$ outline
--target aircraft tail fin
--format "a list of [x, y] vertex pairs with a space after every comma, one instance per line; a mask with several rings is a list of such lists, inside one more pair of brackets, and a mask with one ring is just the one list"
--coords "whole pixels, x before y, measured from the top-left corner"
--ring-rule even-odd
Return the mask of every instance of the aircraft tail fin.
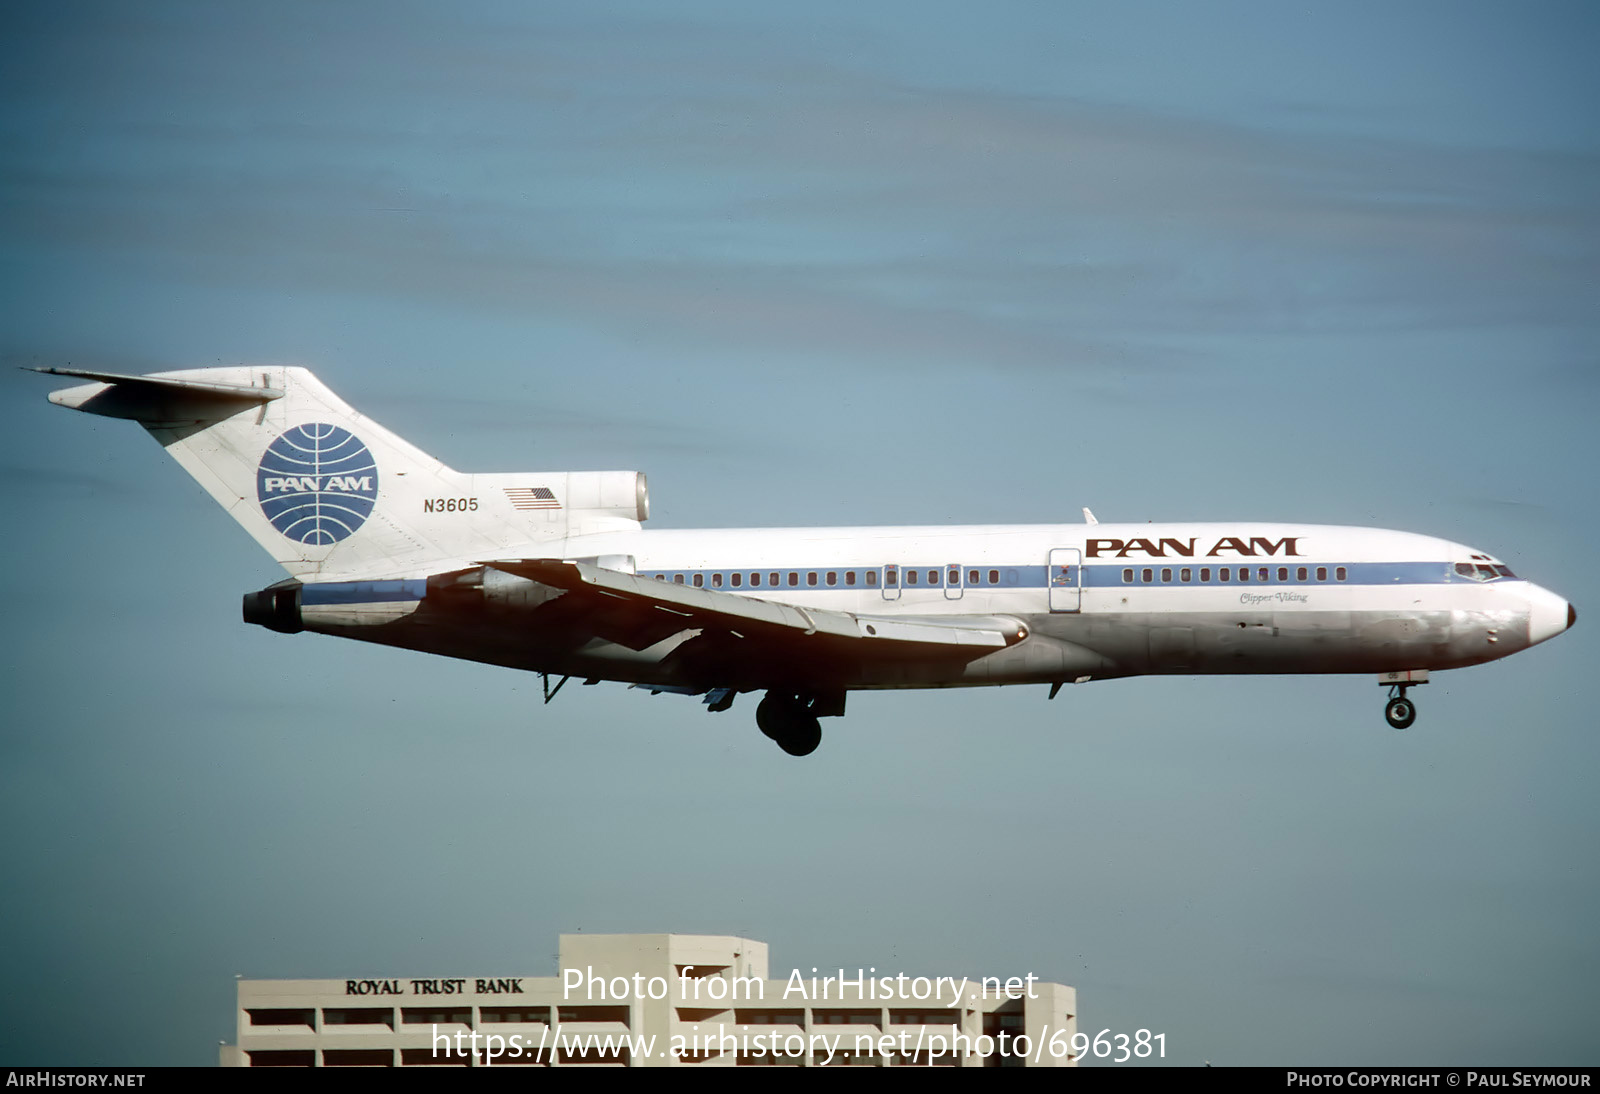
[[643, 476], [625, 472], [477, 475], [458, 473], [350, 407], [304, 368], [240, 366], [176, 371], [137, 376], [78, 369], [34, 369], [92, 382], [50, 393], [51, 402], [84, 412], [138, 421], [272, 557], [294, 576], [309, 580], [424, 573], [505, 553], [511, 545], [544, 542], [580, 532], [637, 528], [646, 511]]

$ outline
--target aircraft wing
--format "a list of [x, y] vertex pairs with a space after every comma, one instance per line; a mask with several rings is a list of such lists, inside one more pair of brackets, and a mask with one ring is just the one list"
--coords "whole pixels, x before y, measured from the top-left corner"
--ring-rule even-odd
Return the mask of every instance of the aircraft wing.
[[970, 660], [1019, 641], [1028, 634], [1022, 622], [1005, 617], [903, 618], [807, 607], [655, 580], [592, 565], [555, 559], [490, 560], [483, 565], [567, 591], [553, 606], [563, 611], [582, 610], [590, 619], [599, 620], [598, 636], [639, 650], [683, 631], [701, 631], [704, 638], [726, 636], [741, 642], [748, 657], [797, 657], [809, 652], [860, 657], [926, 656], [944, 650], [957, 660]]

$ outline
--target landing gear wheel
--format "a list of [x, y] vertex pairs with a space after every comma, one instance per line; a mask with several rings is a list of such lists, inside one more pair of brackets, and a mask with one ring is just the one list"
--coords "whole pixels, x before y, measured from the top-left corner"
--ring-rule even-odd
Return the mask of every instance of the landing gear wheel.
[[1396, 729], [1404, 729], [1412, 725], [1416, 717], [1416, 707], [1412, 701], [1404, 697], [1398, 697], [1390, 700], [1387, 704], [1385, 710], [1385, 716], [1389, 724]]
[[756, 715], [758, 727], [765, 736], [773, 740], [780, 740], [785, 730], [789, 708], [783, 701], [770, 692], [758, 705]]
[[776, 738], [777, 742], [782, 750], [791, 756], [802, 756], [809, 755], [819, 746], [822, 734], [819, 722], [817, 718], [802, 714], [796, 718], [786, 733]]

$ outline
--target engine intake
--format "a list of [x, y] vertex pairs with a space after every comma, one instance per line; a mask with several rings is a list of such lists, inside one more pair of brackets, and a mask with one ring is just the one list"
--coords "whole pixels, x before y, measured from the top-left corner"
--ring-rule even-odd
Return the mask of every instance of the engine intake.
[[243, 594], [243, 619], [246, 623], [260, 625], [276, 632], [288, 634], [298, 633], [304, 630], [301, 613], [301, 582], [288, 579], [258, 592]]

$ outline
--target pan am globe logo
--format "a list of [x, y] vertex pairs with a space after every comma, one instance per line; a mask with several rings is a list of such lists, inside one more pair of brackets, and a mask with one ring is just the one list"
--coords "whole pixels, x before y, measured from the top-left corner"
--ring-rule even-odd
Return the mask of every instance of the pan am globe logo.
[[293, 427], [274, 440], [262, 457], [257, 474], [258, 499], [265, 516], [276, 529], [289, 538], [311, 546], [333, 545], [354, 533], [370, 517], [377, 495], [378, 476], [374, 459], [364, 444], [350, 432], [331, 424], [313, 423]]

